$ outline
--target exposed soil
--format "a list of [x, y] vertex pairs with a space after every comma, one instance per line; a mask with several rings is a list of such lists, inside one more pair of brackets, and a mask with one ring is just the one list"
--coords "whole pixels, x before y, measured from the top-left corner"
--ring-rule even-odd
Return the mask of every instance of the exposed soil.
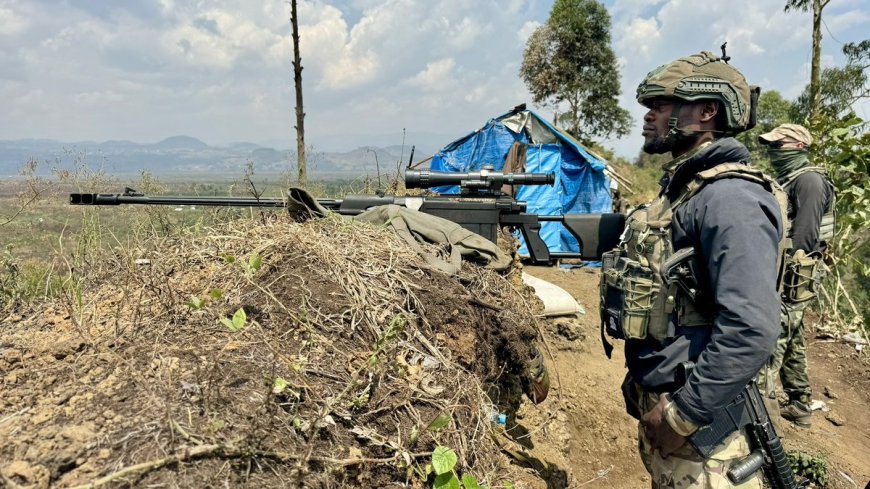
[[[621, 345], [617, 344], [611, 361], [604, 356], [598, 329], [598, 269], [563, 269], [548, 267], [527, 267], [526, 271], [563, 288], [572, 294], [588, 313], [575, 320], [550, 320], [544, 335], [554, 357], [547, 360], [554, 378], [552, 396], [540, 406], [525, 405], [518, 421], [522, 428], [533, 432], [528, 441], [533, 455], [549, 461], [568, 477], [567, 487], [602, 487], [622, 489], [649, 487], [649, 480], [636, 452], [636, 422], [625, 413], [620, 388], [625, 371]], [[829, 488], [864, 488], [870, 478], [870, 364], [866, 356], [862, 356], [849, 344], [810, 338], [808, 346], [810, 374], [815, 399], [824, 400], [831, 412], [815, 411], [810, 429], [800, 428], [777, 416], [776, 422], [786, 450], [800, 450], [813, 455], [823, 455], [828, 461]], [[564, 487], [552, 481], [548, 484], [537, 483], [536, 487]], [[838, 427], [828, 419], [844, 423]], [[808, 315], [811, 328], [815, 319]]]

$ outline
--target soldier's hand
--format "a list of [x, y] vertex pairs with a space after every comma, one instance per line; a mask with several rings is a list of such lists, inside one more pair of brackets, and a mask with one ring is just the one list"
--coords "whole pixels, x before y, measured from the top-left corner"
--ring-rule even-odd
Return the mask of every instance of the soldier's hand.
[[686, 438], [675, 432], [665, 418], [665, 408], [670, 401], [666, 395], [662, 395], [654, 408], [642, 417], [641, 422], [645, 435], [651, 444], [653, 449], [659, 449], [661, 457], [665, 458], [681, 446], [686, 442]]

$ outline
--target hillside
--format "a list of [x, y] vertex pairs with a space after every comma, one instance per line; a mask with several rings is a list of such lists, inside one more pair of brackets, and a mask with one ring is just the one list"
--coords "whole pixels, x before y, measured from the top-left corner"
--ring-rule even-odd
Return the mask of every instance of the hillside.
[[[101, 142], [86, 141], [67, 143], [43, 139], [34, 139], [7, 141], [0, 140], [0, 175], [14, 175], [25, 162], [33, 158], [41, 162], [43, 171], [60, 164], [68, 166], [81, 159], [114, 174], [137, 174], [144, 170], [157, 175], [214, 174], [242, 174], [247, 163], [252, 162], [258, 173], [285, 173], [291, 170], [291, 162], [295, 162], [295, 150], [279, 149], [243, 142], [234, 143], [226, 146], [211, 146], [195, 138], [186, 136], [174, 136], [153, 144], [144, 144], [121, 140]], [[309, 173], [316, 177], [320, 175], [346, 174], [354, 177], [367, 174], [375, 178], [379, 167], [382, 175], [396, 172], [397, 163], [407, 164], [411, 148], [410, 144], [405, 147], [393, 145], [383, 147], [363, 146], [347, 151], [321, 151], [316, 148], [308, 151]], [[436, 152], [435, 146], [419, 146], [415, 152], [415, 162]]]

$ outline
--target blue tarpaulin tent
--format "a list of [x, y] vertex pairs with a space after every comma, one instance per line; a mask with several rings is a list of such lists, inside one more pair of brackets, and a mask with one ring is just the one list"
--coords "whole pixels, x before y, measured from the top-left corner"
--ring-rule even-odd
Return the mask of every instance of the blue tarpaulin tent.
[[[525, 161], [523, 167], [507, 170], [535, 173], [556, 173], [554, 186], [519, 186], [515, 198], [527, 202], [529, 214], [552, 215], [613, 212], [609, 177], [605, 175], [606, 161], [590, 152], [572, 137], [531, 111], [521, 107], [488, 121], [484, 127], [449, 144], [433, 156], [429, 167], [435, 171], [465, 172], [478, 170], [484, 165], [491, 165], [497, 170], [503, 170], [509, 152], [516, 142], [525, 147]], [[579, 248], [577, 241], [559, 222], [542, 222], [541, 237], [551, 251], [578, 252]], [[458, 186], [432, 188], [437, 192], [444, 194], [459, 193]], [[528, 252], [524, 243], [518, 253], [527, 257]]]

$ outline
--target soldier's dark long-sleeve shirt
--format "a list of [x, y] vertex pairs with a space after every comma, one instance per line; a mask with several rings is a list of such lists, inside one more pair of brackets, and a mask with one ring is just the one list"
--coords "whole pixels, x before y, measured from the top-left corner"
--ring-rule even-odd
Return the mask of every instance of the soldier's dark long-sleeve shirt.
[[822, 245], [819, 240], [819, 232], [823, 214], [830, 204], [833, 197], [833, 188], [830, 182], [818, 172], [810, 171], [799, 175], [786, 189], [788, 194], [789, 206], [788, 216], [792, 223], [791, 231], [792, 245], [793, 250], [803, 250], [808, 253], [815, 251], [822, 251]]
[[[676, 209], [672, 224], [672, 239], [675, 250], [694, 245], [702, 270], [701, 291], [715, 319], [710, 327], [676, 327], [676, 337], [660, 344], [654, 340], [626, 341], [626, 359], [631, 376], [646, 389], [661, 392], [672, 392], [679, 411], [689, 419], [701, 425], [709, 424], [717, 413], [734, 398], [767, 361], [774, 349], [779, 332], [780, 299], [776, 286], [778, 241], [783, 232], [779, 207], [772, 194], [757, 183], [737, 178], [725, 178], [707, 184], [698, 194]], [[721, 163], [748, 161], [748, 151], [733, 139], [727, 138], [715, 143], [681, 165], [671, 180], [670, 189], [698, 172]], [[676, 366], [685, 361], [695, 361], [695, 369], [684, 386], [675, 384]]]

